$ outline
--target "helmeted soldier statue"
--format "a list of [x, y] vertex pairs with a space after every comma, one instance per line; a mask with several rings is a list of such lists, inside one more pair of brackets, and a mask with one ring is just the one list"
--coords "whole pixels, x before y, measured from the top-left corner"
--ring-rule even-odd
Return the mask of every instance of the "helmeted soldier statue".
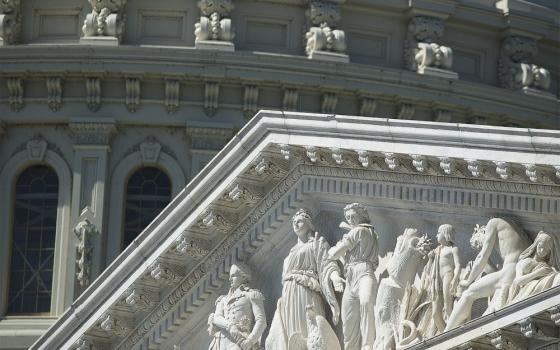
[[230, 289], [227, 295], [223, 295], [218, 298], [216, 302], [216, 309], [214, 313], [210, 314], [208, 321], [210, 335], [214, 337], [213, 341], [211, 342], [209, 350], [259, 350], [261, 337], [267, 325], [264, 309], [264, 297], [260, 291], [250, 288], [248, 284], [250, 280], [251, 274], [249, 269], [245, 264], [237, 263], [230, 268]]

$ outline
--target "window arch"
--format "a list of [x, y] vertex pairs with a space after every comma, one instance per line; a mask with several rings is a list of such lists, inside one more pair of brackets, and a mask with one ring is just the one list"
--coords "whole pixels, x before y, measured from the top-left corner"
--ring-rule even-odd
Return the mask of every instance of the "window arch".
[[128, 180], [126, 187], [124, 227], [122, 249], [126, 248], [138, 235], [161, 211], [171, 200], [171, 193], [172, 189], [170, 180], [166, 173], [155, 167], [143, 167], [133, 173]]
[[46, 313], [50, 312], [52, 292], [53, 268], [55, 249], [57, 214], [58, 204], [59, 182], [56, 172], [48, 166], [36, 165], [26, 169], [18, 176], [15, 188], [14, 219], [12, 227], [11, 261], [10, 263], [7, 314], [23, 314]]

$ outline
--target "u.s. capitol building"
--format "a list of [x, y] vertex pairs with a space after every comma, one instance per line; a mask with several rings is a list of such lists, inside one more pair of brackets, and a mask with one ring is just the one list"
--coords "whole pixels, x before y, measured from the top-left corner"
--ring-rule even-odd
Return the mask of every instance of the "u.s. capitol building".
[[0, 0], [0, 349], [143, 350], [234, 350], [559, 349], [560, 333], [560, 4], [545, 0], [266, 0], [253, 1], [231, 0]]

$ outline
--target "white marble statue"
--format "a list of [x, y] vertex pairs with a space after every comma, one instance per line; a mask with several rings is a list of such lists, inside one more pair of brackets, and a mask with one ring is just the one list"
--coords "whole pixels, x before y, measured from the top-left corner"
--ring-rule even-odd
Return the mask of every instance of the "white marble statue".
[[560, 273], [557, 269], [560, 265], [560, 253], [556, 250], [554, 239], [547, 233], [540, 231], [533, 244], [526, 249], [520, 256], [516, 268], [516, 275], [510, 288], [507, 305], [520, 301], [538, 293], [558, 285], [560, 285]]
[[397, 331], [402, 321], [401, 304], [406, 291], [413, 283], [419, 268], [428, 252], [429, 239], [425, 235], [421, 235], [416, 228], [407, 228], [402, 235], [398, 237], [394, 252], [387, 265], [388, 277], [381, 279], [377, 295], [375, 307], [375, 322], [377, 330], [374, 350], [394, 350], [399, 342]]
[[452, 310], [461, 269], [461, 264], [458, 247], [455, 244], [455, 230], [451, 224], [443, 224], [438, 229], [437, 240], [439, 245], [434, 251], [434, 270], [432, 288], [432, 312], [433, 320], [437, 328], [438, 332], [443, 332]]
[[[529, 245], [529, 239], [522, 229], [517, 229], [511, 224], [502, 218], [493, 218], [488, 221], [487, 225], [480, 228], [485, 233], [481, 236], [483, 240], [482, 248], [476, 259], [466, 280], [459, 282], [461, 296], [450, 316], [445, 331], [452, 329], [464, 324], [470, 318], [473, 302], [478, 299], [492, 297], [486, 313], [490, 313], [503, 307], [507, 300], [509, 289], [515, 277], [516, 264], [520, 255]], [[503, 261], [503, 265], [500, 270], [477, 279], [487, 266], [490, 256], [495, 248]], [[477, 238], [481, 232], [477, 232]], [[461, 291], [466, 288], [465, 292]]]
[[374, 312], [377, 282], [374, 272], [378, 264], [378, 237], [373, 227], [370, 223], [369, 215], [364, 207], [356, 202], [344, 207], [344, 213], [347, 223], [341, 223], [341, 227], [349, 230], [337, 244], [328, 251], [329, 258], [333, 260], [343, 259], [346, 284], [342, 300], [341, 311], [345, 350], [371, 350], [375, 340], [375, 325]]
[[209, 350], [256, 350], [260, 349], [260, 341], [263, 333], [267, 326], [264, 308], [264, 298], [260, 291], [255, 289], [251, 289], [248, 285], [251, 275], [248, 267], [244, 264], [240, 263], [235, 263], [230, 270], [230, 289], [227, 295], [222, 295], [217, 299], [215, 312], [209, 316], [208, 323], [210, 335], [214, 337], [210, 345]]
[[335, 261], [328, 259], [328, 251], [330, 247], [326, 240], [314, 231], [311, 216], [306, 210], [300, 209], [293, 217], [293, 229], [298, 238], [297, 242], [291, 249], [283, 264], [282, 281], [282, 293], [277, 303], [277, 307], [265, 345], [267, 350], [306, 350], [308, 337], [308, 322], [306, 312], [308, 305], [313, 305], [315, 314], [324, 317], [325, 313], [324, 306], [325, 302], [329, 305], [333, 316], [333, 323], [337, 325], [340, 315], [340, 309], [334, 290], [342, 292], [344, 288], [344, 281], [340, 275], [340, 269]]

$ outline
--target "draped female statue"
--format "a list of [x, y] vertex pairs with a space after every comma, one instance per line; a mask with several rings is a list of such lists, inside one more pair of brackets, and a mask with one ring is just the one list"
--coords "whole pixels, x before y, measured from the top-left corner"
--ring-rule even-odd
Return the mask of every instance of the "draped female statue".
[[560, 262], [559, 253], [555, 250], [554, 239], [547, 233], [540, 231], [533, 243], [524, 252], [522, 252], [516, 265], [516, 276], [510, 288], [508, 300], [507, 304], [511, 304], [524, 299], [555, 286], [560, 285], [560, 273], [557, 269]]
[[344, 281], [340, 275], [340, 269], [335, 261], [328, 259], [328, 251], [330, 247], [326, 240], [314, 231], [311, 216], [306, 210], [301, 209], [292, 217], [293, 229], [298, 238], [297, 242], [291, 249], [283, 264], [282, 281], [282, 293], [277, 303], [277, 307], [266, 342], [266, 350], [306, 350], [308, 333], [306, 311], [308, 305], [313, 305], [315, 314], [325, 316], [324, 306], [325, 302], [329, 305], [333, 316], [332, 322], [336, 325], [340, 316], [340, 308], [334, 290], [341, 292], [344, 288]]

